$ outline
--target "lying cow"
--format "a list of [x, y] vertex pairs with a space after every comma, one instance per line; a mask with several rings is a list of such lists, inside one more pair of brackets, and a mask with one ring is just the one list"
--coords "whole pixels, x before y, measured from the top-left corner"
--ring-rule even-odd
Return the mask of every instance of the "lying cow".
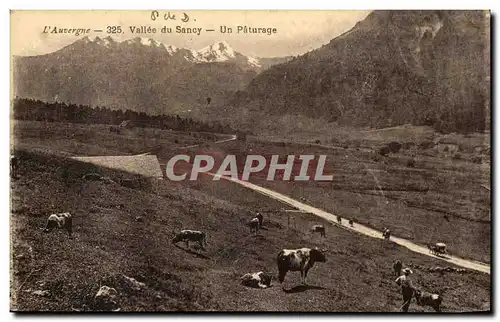
[[250, 227], [250, 233], [255, 232], [255, 234], [257, 234], [259, 229], [260, 223], [259, 224], [259, 219], [256, 217], [255, 217], [248, 222], [248, 226]]
[[322, 237], [326, 237], [326, 233], [325, 228], [323, 225], [314, 225], [310, 230], [311, 233], [319, 232]]
[[306, 284], [307, 274], [310, 268], [312, 268], [315, 262], [326, 262], [326, 258], [325, 254], [326, 250], [320, 250], [316, 248], [313, 249], [309, 248], [303, 248], [299, 249], [292, 250], [286, 249], [281, 250], [277, 257], [277, 262], [279, 274], [279, 280], [282, 286], [286, 275], [288, 271], [301, 271], [301, 283]]
[[72, 234], [72, 215], [68, 212], [64, 213], [54, 214], [49, 215], [45, 228], [42, 229], [46, 233], [50, 232], [54, 229], [64, 229], [68, 231], [69, 236], [73, 235]]
[[241, 279], [241, 284], [248, 287], [259, 288], [267, 288], [271, 286], [271, 284], [272, 276], [268, 273], [267, 273], [260, 271], [261, 272], [253, 273], [248, 273], [242, 276]]
[[432, 307], [435, 311], [440, 312], [440, 306], [442, 302], [442, 296], [438, 294], [434, 294], [426, 292], [424, 292], [420, 290], [415, 290], [414, 294], [416, 299], [419, 306], [428, 306]]
[[204, 232], [191, 230], [182, 230], [173, 238], [172, 243], [175, 244], [181, 241], [185, 241], [187, 249], [188, 247], [189, 249], [189, 242], [198, 242], [198, 243], [202, 249], [207, 246], [206, 238], [206, 234]]

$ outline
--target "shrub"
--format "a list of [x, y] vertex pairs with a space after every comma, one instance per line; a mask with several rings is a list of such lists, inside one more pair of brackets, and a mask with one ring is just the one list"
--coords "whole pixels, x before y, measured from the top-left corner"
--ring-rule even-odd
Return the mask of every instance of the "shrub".
[[416, 145], [414, 142], [404, 142], [402, 145], [402, 149], [410, 149]]
[[472, 162], [478, 164], [482, 163], [482, 158], [479, 156], [473, 156], [471, 159]]
[[387, 146], [392, 153], [398, 153], [400, 150], [402, 145], [398, 142], [395, 141], [391, 142], [387, 145]]
[[389, 147], [388, 146], [384, 146], [379, 149], [379, 154], [383, 156], [384, 156], [388, 155], [391, 151]]
[[434, 145], [435, 144], [431, 141], [424, 141], [419, 144], [419, 148], [425, 150], [425, 149], [429, 149], [433, 147]]

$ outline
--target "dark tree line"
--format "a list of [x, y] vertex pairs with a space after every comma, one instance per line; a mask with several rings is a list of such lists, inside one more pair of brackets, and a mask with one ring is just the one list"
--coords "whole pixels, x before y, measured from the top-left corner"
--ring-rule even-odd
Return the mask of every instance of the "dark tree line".
[[19, 120], [30, 120], [52, 122], [62, 122], [92, 124], [102, 124], [117, 125], [126, 120], [131, 121], [134, 126], [141, 127], [150, 127], [180, 131], [210, 132], [215, 133], [224, 133], [231, 134], [236, 132], [230, 127], [217, 122], [205, 123], [177, 115], [149, 115], [143, 112], [137, 112], [128, 109], [124, 111], [117, 109], [112, 109], [105, 107], [92, 107], [85, 105], [68, 104], [61, 102], [48, 103], [44, 101], [21, 98], [16, 97], [13, 102], [13, 118]]

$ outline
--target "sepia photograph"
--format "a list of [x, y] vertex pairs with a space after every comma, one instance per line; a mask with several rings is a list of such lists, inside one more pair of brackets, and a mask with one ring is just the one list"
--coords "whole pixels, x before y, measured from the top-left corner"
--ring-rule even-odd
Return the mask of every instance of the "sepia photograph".
[[487, 10], [156, 10], [10, 10], [10, 137], [9, 280], [11, 312], [117, 313], [238, 312], [405, 313], [409, 314], [492, 313], [492, 243], [491, 100], [492, 14]]

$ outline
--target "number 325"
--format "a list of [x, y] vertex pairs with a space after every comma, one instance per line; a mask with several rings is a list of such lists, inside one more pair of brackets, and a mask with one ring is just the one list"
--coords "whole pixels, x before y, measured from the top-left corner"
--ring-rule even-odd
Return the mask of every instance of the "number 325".
[[122, 29], [121, 26], [107, 26], [107, 33], [116, 34], [122, 33]]

